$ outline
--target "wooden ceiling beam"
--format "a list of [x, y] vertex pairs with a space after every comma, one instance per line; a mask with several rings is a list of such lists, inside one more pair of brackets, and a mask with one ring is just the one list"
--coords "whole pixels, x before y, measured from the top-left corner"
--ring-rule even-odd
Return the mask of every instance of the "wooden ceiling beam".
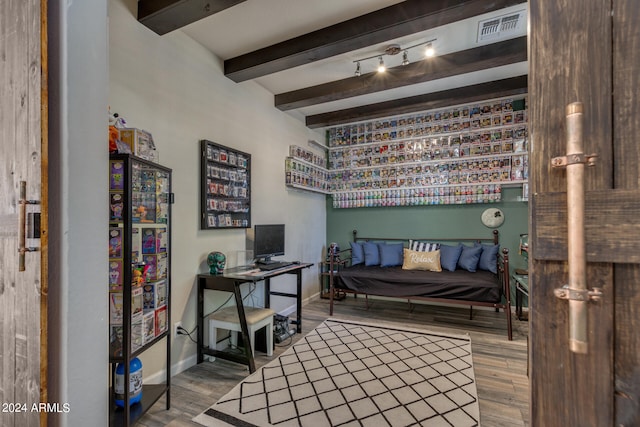
[[430, 29], [518, 4], [526, 4], [524, 0], [408, 0], [316, 31], [315, 31], [254, 51], [224, 61], [224, 74], [235, 82], [245, 81], [287, 69], [324, 59], [351, 51]]
[[138, 21], [160, 35], [168, 33], [206, 17], [243, 2], [247, 0], [138, 0]]
[[313, 129], [333, 126], [365, 120], [415, 112], [469, 103], [478, 102], [491, 98], [498, 98], [518, 95], [527, 93], [528, 81], [527, 75], [498, 80], [426, 94], [420, 95], [331, 112], [306, 116], [306, 126]]
[[389, 69], [384, 73], [373, 72], [356, 77], [351, 77], [336, 81], [275, 95], [275, 106], [280, 110], [285, 111], [339, 100], [426, 82], [515, 63], [527, 61], [527, 39], [525, 35], [517, 38], [415, 62], [404, 66], [399, 66]]

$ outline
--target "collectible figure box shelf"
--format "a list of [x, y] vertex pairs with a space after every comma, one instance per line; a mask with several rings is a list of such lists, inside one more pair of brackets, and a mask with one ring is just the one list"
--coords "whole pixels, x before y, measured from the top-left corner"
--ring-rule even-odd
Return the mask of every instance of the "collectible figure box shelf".
[[[170, 295], [170, 226], [171, 170], [130, 154], [111, 154], [109, 168], [109, 234], [108, 239], [109, 269], [109, 333], [110, 337], [109, 360], [112, 370], [116, 366], [125, 366], [125, 373], [134, 358], [156, 344], [166, 346], [165, 362], [168, 366], [170, 358], [171, 339], [167, 332], [170, 319], [169, 299]], [[145, 401], [154, 402], [170, 389], [169, 370], [164, 385], [143, 386], [145, 398], [140, 402], [142, 414], [150, 407]], [[137, 144], [145, 134], [136, 135]], [[114, 398], [112, 391], [110, 399]]]
[[144, 311], [154, 310], [166, 305], [166, 283], [163, 279], [159, 281], [145, 284], [143, 287], [143, 297], [144, 303], [143, 307]]
[[156, 254], [156, 228], [142, 228], [142, 254]]
[[131, 314], [132, 320], [139, 316], [143, 314], [143, 289], [140, 287], [136, 287], [131, 290], [131, 301], [132, 301]]
[[156, 333], [155, 324], [155, 313], [154, 311], [143, 314], [143, 343], [147, 343], [152, 341], [155, 337], [155, 331]]
[[164, 306], [155, 311], [155, 335], [157, 336], [167, 331], [168, 330], [167, 313], [166, 306]]
[[320, 154], [307, 150], [296, 145], [289, 146], [289, 156], [285, 160], [285, 180], [287, 185], [294, 187], [316, 192], [325, 193], [329, 192], [329, 174], [327, 170], [327, 164], [326, 153]]
[[156, 256], [156, 274], [158, 280], [167, 277], [168, 271], [168, 253], [161, 253]]
[[152, 135], [148, 132], [143, 130], [132, 128], [124, 128], [119, 130], [120, 136], [120, 140], [125, 143], [131, 148], [131, 152], [137, 156], [149, 161], [158, 162], [158, 155]]
[[122, 292], [110, 292], [110, 324], [115, 325], [122, 325], [123, 319], [123, 297]]
[[[358, 208], [363, 207], [490, 203], [500, 201], [502, 185], [522, 185], [528, 180], [528, 143], [526, 96], [516, 99], [499, 99], [352, 124], [335, 127], [328, 130], [328, 182], [334, 208]], [[313, 182], [314, 176], [302, 175]], [[304, 164], [303, 171], [311, 170]]]

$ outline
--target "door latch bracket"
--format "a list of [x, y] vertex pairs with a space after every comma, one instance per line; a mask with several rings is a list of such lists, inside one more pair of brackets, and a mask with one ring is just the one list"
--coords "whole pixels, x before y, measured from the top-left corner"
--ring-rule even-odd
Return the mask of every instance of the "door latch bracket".
[[564, 287], [554, 289], [554, 293], [557, 298], [565, 300], [582, 301], [592, 301], [597, 302], [603, 297], [603, 293], [601, 289], [594, 287], [592, 291], [587, 289], [583, 290], [572, 289], [567, 285], [562, 286]]
[[552, 158], [551, 163], [552, 168], [564, 168], [570, 165], [577, 164], [585, 164], [588, 166], [594, 166], [596, 162], [597, 154], [586, 155], [583, 153], [575, 153], [564, 156], [560, 156]]

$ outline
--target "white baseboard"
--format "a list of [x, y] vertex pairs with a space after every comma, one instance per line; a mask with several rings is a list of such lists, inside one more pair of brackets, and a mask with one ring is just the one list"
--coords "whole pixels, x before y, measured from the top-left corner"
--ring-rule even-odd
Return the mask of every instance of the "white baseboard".
[[[172, 377], [186, 370], [191, 367], [196, 365], [197, 359], [197, 353], [179, 361], [171, 366], [171, 375]], [[157, 384], [164, 383], [165, 379], [166, 371], [167, 370], [163, 369], [144, 379], [145, 384]]]
[[[296, 313], [296, 306], [297, 305], [293, 304], [280, 311], [281, 312], [277, 313], [285, 316]], [[318, 299], [320, 295], [320, 291], [316, 293], [307, 298], [302, 299], [301, 303], [303, 307], [311, 301], [315, 299]]]

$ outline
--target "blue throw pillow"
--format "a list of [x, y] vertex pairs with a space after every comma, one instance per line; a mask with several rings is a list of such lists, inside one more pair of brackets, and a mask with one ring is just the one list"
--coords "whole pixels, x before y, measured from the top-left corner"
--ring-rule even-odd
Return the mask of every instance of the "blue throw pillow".
[[482, 249], [483, 249], [478, 263], [478, 269], [482, 270], [486, 270], [491, 272], [497, 275], [497, 257], [499, 250], [499, 245], [481, 245]]
[[378, 245], [380, 256], [380, 267], [386, 267], [399, 266], [403, 264], [403, 253], [404, 245], [401, 243], [395, 244], [391, 244], [379, 243]]
[[446, 270], [455, 272], [459, 258], [462, 251], [462, 245], [453, 246], [445, 245], [440, 245], [440, 255], [441, 267]]
[[462, 246], [462, 251], [460, 257], [458, 261], [458, 267], [459, 267], [470, 272], [476, 272], [477, 270], [482, 250], [482, 246]]
[[365, 258], [364, 257], [364, 252], [362, 244], [357, 242], [350, 242], [352, 258], [351, 259], [351, 265], [355, 265], [364, 263]]
[[380, 257], [378, 245], [376, 243], [368, 242], [364, 242], [363, 245], [365, 266], [375, 266], [380, 264]]

